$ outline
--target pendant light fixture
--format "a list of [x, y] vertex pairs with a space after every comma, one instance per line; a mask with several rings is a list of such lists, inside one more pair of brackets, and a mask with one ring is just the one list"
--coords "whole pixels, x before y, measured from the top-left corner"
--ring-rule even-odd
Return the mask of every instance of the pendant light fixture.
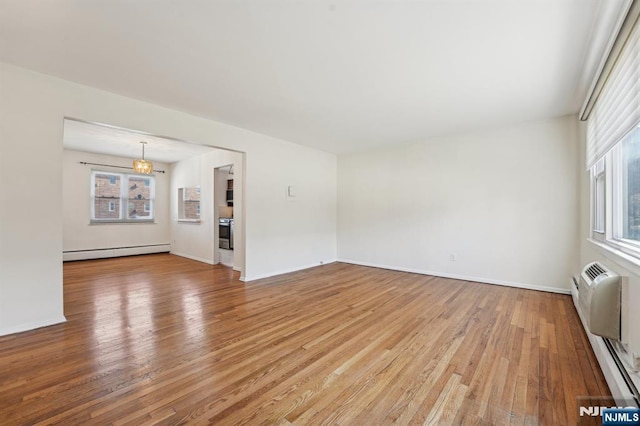
[[141, 141], [142, 147], [142, 159], [137, 159], [133, 161], [133, 168], [135, 172], [143, 174], [149, 174], [153, 172], [153, 164], [151, 161], [145, 160], [144, 155], [144, 148], [147, 142]]

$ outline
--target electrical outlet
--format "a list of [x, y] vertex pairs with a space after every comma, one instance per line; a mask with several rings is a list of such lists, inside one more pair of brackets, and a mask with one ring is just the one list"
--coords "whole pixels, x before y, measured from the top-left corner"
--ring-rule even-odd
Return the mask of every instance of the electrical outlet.
[[457, 252], [456, 254], [455, 252], [450, 254], [450, 261], [457, 261]]

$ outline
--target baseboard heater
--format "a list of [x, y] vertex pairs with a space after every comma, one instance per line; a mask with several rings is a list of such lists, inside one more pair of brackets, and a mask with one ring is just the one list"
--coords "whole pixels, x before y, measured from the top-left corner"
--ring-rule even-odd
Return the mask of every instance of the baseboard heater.
[[618, 404], [628, 404], [634, 401], [636, 406], [640, 406], [640, 393], [629, 373], [635, 374], [620, 357], [620, 352], [617, 348], [622, 348], [621, 335], [621, 302], [622, 286], [621, 277], [599, 262], [592, 262], [584, 267], [579, 279], [573, 279], [571, 290], [573, 301], [612, 394]]
[[156, 253], [169, 252], [170, 250], [170, 243], [164, 244], [142, 245], [124, 247], [106, 248], [91, 249], [64, 251], [63, 254], [63, 261], [69, 261], [95, 259], [127, 256]]

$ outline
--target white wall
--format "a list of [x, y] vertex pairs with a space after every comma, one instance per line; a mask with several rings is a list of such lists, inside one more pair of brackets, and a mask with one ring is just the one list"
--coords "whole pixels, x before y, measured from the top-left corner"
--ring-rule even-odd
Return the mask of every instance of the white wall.
[[[1, 130], [0, 167], [0, 335], [63, 321], [62, 255], [63, 243], [62, 149], [63, 119], [67, 117], [113, 125], [193, 142], [245, 152], [245, 200], [246, 262], [244, 274], [248, 280], [315, 265], [322, 261], [333, 261], [336, 256], [336, 159], [334, 155], [166, 108], [73, 83], [0, 62], [0, 118]], [[287, 202], [285, 195], [286, 185], [298, 185], [300, 194], [296, 202]], [[24, 186], [38, 188], [38, 197], [24, 190]], [[40, 214], [42, 205], [47, 205], [47, 215]], [[24, 164], [29, 164], [29, 173], [24, 173]], [[21, 176], [21, 185], [16, 185], [16, 176]]]
[[[236, 244], [234, 251], [234, 268], [243, 272], [245, 251], [243, 233], [244, 224], [243, 187], [243, 180], [244, 170], [242, 153], [222, 150], [213, 150], [212, 152], [171, 164], [171, 217], [172, 253], [208, 263], [218, 263], [216, 256], [218, 221], [215, 211], [214, 171], [216, 167], [233, 164], [235, 172], [234, 207], [235, 220]], [[201, 186], [201, 218], [199, 223], [178, 222], [178, 187]]]
[[[341, 156], [338, 163], [338, 256], [340, 260], [484, 282], [568, 292], [570, 278], [578, 263], [578, 182], [576, 158], [578, 154], [575, 117], [562, 118], [488, 131], [445, 137], [419, 143]], [[449, 260], [452, 253], [456, 253], [457, 261]]]
[[68, 150], [63, 150], [63, 157], [63, 248], [65, 252], [124, 247], [131, 247], [169, 244], [170, 240], [169, 213], [169, 164], [154, 162], [154, 169], [167, 171], [164, 173], [155, 173], [156, 186], [155, 191], [155, 223], [98, 224], [100, 225], [91, 225], [90, 187], [91, 171], [95, 169], [118, 172], [122, 169], [84, 165], [79, 164], [81, 161], [127, 167], [131, 167], [132, 159]]
[[[63, 123], [61, 115], [39, 114], [38, 110], [47, 109], [50, 90], [41, 91], [25, 82], [18, 83], [12, 76], [12, 72], [0, 62], [0, 335], [6, 334], [64, 321], [63, 310], [62, 267], [62, 139]], [[35, 117], [41, 116], [37, 123], [30, 120], [36, 110]], [[41, 206], [47, 206], [47, 214], [43, 214]], [[25, 186], [34, 190], [25, 190]]]
[[[178, 222], [178, 212], [179, 208], [178, 189], [184, 187], [201, 186], [201, 161], [199, 157], [193, 157], [174, 163], [170, 165], [171, 175], [170, 194], [171, 226], [171, 235], [172, 253], [204, 262], [213, 263], [213, 258], [209, 256], [209, 236], [199, 223], [189, 222]], [[204, 208], [210, 201], [206, 194], [201, 187], [201, 217], [204, 223], [207, 223]]]

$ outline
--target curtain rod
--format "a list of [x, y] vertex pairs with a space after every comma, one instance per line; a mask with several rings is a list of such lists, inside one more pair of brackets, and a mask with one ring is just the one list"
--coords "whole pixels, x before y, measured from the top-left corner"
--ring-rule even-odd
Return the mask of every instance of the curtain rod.
[[[133, 167], [129, 167], [112, 165], [96, 163], [84, 162], [82, 161], [78, 164], [87, 165], [100, 166], [124, 169], [133, 170]], [[167, 173], [163, 170], [155, 170], [152, 172], [163, 173]]]
[[586, 121], [588, 118], [609, 77], [628, 38], [640, 14], [640, 0], [632, 0], [631, 4], [614, 42], [608, 54], [604, 64], [596, 79], [593, 87], [587, 98], [579, 117], [580, 121]]

